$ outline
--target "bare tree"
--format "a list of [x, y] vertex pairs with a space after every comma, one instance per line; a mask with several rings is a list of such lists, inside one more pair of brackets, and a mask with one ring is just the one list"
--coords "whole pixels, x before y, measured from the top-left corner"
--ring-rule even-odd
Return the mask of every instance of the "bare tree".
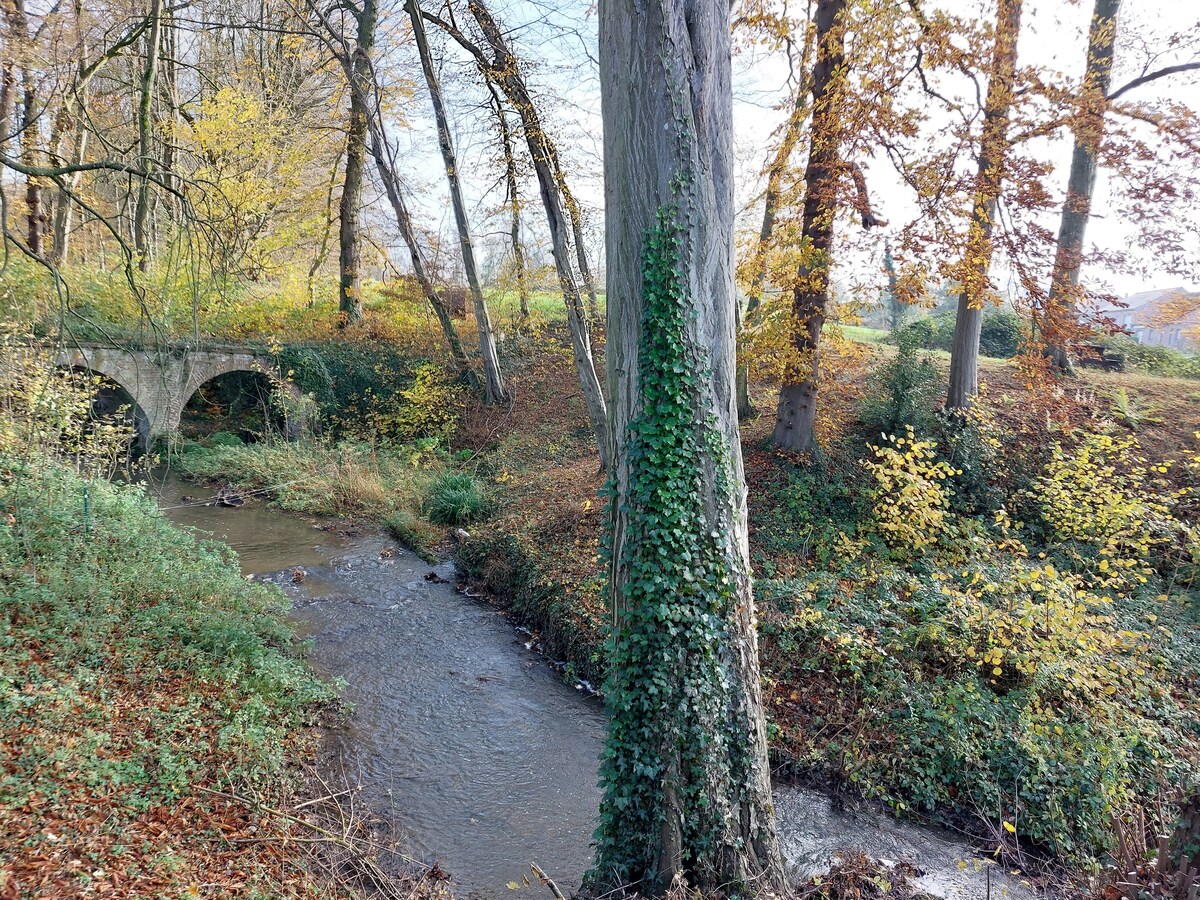
[[440, 27], [473, 56], [483, 72], [507, 98], [519, 115], [537, 179], [550, 233], [553, 258], [565, 303], [574, 361], [594, 434], [602, 468], [607, 469], [611, 460], [606, 403], [594, 365], [586, 313], [571, 251], [572, 224], [562, 192], [562, 176], [555, 147], [546, 131], [526, 85], [517, 59], [510, 49], [499, 26], [480, 0], [469, 0], [468, 8], [484, 36], [490, 55], [452, 22], [425, 13], [426, 18]]
[[508, 399], [503, 380], [489, 309], [481, 288], [453, 143], [439, 81], [433, 63], [418, 0], [405, 0], [434, 112], [442, 158], [446, 173], [467, 282], [472, 296], [485, 382], [485, 403], [490, 404], [502, 403]]

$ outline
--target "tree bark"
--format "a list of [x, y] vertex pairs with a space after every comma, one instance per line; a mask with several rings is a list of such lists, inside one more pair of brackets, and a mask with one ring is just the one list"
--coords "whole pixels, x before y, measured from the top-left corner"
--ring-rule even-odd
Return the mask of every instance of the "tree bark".
[[1017, 47], [1023, 0], [999, 0], [993, 50], [971, 217], [964, 256], [958, 267], [957, 280], [961, 286], [951, 352], [949, 383], [946, 403], [947, 409], [960, 410], [967, 408], [978, 392], [979, 340], [989, 285], [988, 275], [993, 253], [992, 236], [998, 202], [1001, 195], [1009, 148], [1008, 125], [1015, 79]]
[[787, 374], [781, 386], [772, 444], [778, 448], [802, 453], [815, 448], [815, 417], [819, 382], [820, 340], [829, 294], [831, 256], [841, 168], [841, 97], [845, 83], [845, 20], [846, 0], [819, 0], [815, 20], [816, 59], [812, 79], [812, 116], [810, 149], [805, 175], [805, 196], [802, 221], [801, 259], [793, 292], [792, 309], [797, 371]]
[[724, 0], [600, 0], [600, 57], [604, 143], [608, 288], [606, 357], [615, 450], [609, 517], [611, 555], [609, 589], [613, 618], [613, 652], [605, 695], [611, 719], [602, 768], [603, 796], [592, 890], [663, 894], [677, 877], [702, 892], [770, 891], [783, 885], [770, 788], [749, 563], [744, 480], [738, 433], [735, 389], [737, 309], [734, 288], [732, 115], [729, 8]]
[[1108, 93], [1110, 89], [1121, 0], [1096, 0], [1089, 30], [1087, 63], [1080, 93], [1080, 108], [1074, 129], [1074, 142], [1066, 196], [1060, 221], [1055, 258], [1045, 312], [1045, 336], [1049, 343], [1054, 364], [1065, 371], [1070, 368], [1069, 342], [1079, 300], [1079, 279], [1085, 233], [1089, 218], [1096, 177], [1098, 151], [1104, 135]]
[[367, 150], [368, 118], [371, 114], [369, 103], [373, 87], [371, 63], [377, 20], [377, 0], [364, 0], [362, 10], [355, 13], [357, 24], [355, 46], [347, 66], [350, 85], [350, 103], [346, 150], [345, 174], [339, 208], [339, 312], [343, 326], [356, 324], [362, 320], [361, 232], [362, 192]]
[[508, 398], [504, 384], [489, 310], [480, 285], [466, 209], [462, 194], [454, 148], [440, 86], [433, 62], [417, 0], [408, 0], [406, 3], [434, 112], [440, 146], [458, 233], [465, 274], [473, 301], [481, 357], [485, 376], [485, 403], [489, 405], [505, 402]]
[[[151, 0], [149, 15], [150, 22], [146, 40], [146, 56], [142, 79], [138, 114], [139, 154], [139, 166], [148, 173], [154, 168], [152, 148], [153, 129], [152, 108], [161, 44], [161, 0]], [[140, 270], [145, 272], [149, 266], [150, 246], [149, 221], [150, 196], [148, 179], [143, 178], [139, 187], [134, 220], [134, 244]]]
[[[37, 105], [36, 86], [32, 72], [26, 67], [23, 71], [23, 94], [21, 140], [22, 160], [25, 165], [34, 166], [37, 162], [37, 149], [39, 130], [37, 115]], [[34, 255], [42, 255], [42, 236], [44, 229], [44, 216], [42, 206], [42, 193], [40, 180], [32, 175], [26, 175], [26, 224], [27, 246]]]

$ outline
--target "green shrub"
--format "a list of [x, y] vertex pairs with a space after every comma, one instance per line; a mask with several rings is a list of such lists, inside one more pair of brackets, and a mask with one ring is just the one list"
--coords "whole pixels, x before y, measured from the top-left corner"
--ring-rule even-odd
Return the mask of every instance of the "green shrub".
[[289, 372], [299, 389], [313, 397], [326, 431], [336, 438], [356, 438], [405, 443], [426, 437], [444, 441], [452, 434], [461, 404], [461, 392], [444, 370], [436, 364], [413, 357], [398, 346], [384, 341], [366, 339], [350, 341], [326, 342], [284, 348], [278, 357], [281, 370]]
[[1127, 367], [1152, 374], [1192, 379], [1200, 379], [1200, 355], [1159, 346], [1146, 345], [1127, 335], [1116, 335], [1105, 339], [1104, 345], [1110, 352], [1123, 356]]
[[860, 408], [859, 419], [869, 441], [877, 442], [881, 436], [902, 434], [910, 428], [917, 437], [924, 437], [932, 433], [935, 423], [934, 410], [941, 386], [941, 375], [929, 357], [918, 357], [920, 334], [909, 326], [897, 332], [898, 350], [896, 356], [878, 369], [870, 378], [867, 397]]
[[[1019, 316], [1011, 310], [1000, 308], [990, 308], [984, 312], [981, 325], [980, 351], [983, 356], [1002, 358], [1011, 358], [1019, 352], [1024, 336], [1024, 326]], [[952, 347], [956, 318], [956, 311], [947, 311], [914, 321], [893, 332], [893, 342], [897, 343], [906, 339], [913, 342], [916, 347], [949, 351]]]
[[430, 487], [426, 502], [426, 513], [430, 521], [440, 525], [461, 526], [482, 519], [489, 511], [489, 501], [477, 480], [468, 473], [445, 473], [436, 479]]
[[1024, 335], [1023, 325], [1019, 316], [1011, 310], [999, 308], [987, 310], [984, 314], [981, 325], [980, 344], [980, 353], [985, 356], [1000, 358], [1010, 358], [1018, 354]]

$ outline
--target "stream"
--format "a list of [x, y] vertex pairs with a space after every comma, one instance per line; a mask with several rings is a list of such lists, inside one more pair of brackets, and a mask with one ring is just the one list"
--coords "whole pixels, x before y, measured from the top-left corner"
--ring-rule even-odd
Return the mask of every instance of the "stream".
[[[491, 899], [512, 896], [505, 884], [527, 874], [534, 860], [567, 892], [577, 889], [591, 859], [589, 844], [600, 794], [596, 775], [605, 722], [601, 704], [570, 684], [527, 645], [528, 638], [497, 610], [455, 591], [453, 563], [430, 566], [380, 532], [368, 528], [351, 534], [319, 528], [311, 520], [252, 501], [235, 510], [200, 504], [213, 490], [160, 474], [152, 488], [165, 515], [175, 523], [212, 534], [237, 550], [244, 575], [280, 584], [293, 602], [292, 618], [312, 646], [308, 659], [323, 676], [344, 680], [343, 697], [352, 707], [347, 722], [329, 735], [333, 780], [362, 786], [361, 802], [396, 828], [407, 853], [449, 871], [456, 895]], [[917, 882], [922, 889], [946, 898], [1033, 897], [1031, 889], [999, 868], [980, 864], [968, 845], [947, 831], [894, 820], [871, 807], [845, 808], [818, 791], [778, 784], [775, 794], [781, 845], [797, 878], [826, 870], [835, 851], [859, 850], [874, 858], [912, 863], [922, 873]]]

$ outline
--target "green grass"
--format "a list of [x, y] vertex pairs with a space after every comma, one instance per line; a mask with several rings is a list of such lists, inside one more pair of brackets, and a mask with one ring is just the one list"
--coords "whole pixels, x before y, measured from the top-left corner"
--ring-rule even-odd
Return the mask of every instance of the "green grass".
[[838, 327], [847, 339], [861, 343], [871, 343], [875, 344], [884, 343], [891, 333], [887, 330], [855, 325], [839, 325]]
[[427, 496], [426, 509], [429, 520], [436, 524], [458, 526], [469, 524], [483, 518], [488, 512], [490, 503], [482, 487], [476, 479], [468, 473], [455, 472], [443, 474], [430, 485]]

